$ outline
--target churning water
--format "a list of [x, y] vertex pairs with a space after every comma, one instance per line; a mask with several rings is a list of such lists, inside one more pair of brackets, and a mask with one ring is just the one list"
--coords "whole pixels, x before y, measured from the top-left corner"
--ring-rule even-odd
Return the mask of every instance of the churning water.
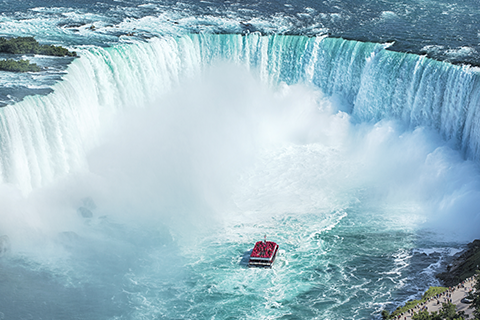
[[[75, 48], [80, 56], [63, 69], [62, 80], [53, 85], [43, 78], [38, 81], [54, 91], [47, 95], [33, 95], [0, 109], [0, 235], [8, 249], [0, 260], [0, 319], [371, 319], [420, 293], [435, 282], [433, 275], [442, 259], [478, 235], [480, 184], [479, 169], [479, 73], [473, 66], [457, 66], [416, 55], [386, 50], [391, 45], [306, 35], [186, 33], [116, 42], [104, 47], [95, 44], [113, 35], [105, 33]], [[273, 269], [247, 269], [241, 259], [263, 235], [281, 246]], [[39, 13], [35, 21], [50, 21], [68, 16], [64, 7], [21, 9]], [[167, 18], [161, 14], [156, 18], [138, 13], [137, 19], [113, 16], [125, 23], [153, 27]], [[66, 32], [67, 43], [75, 44], [81, 36]], [[61, 29], [76, 28], [86, 36], [89, 28], [61, 25]], [[217, 13], [221, 22], [234, 24]], [[84, 10], [100, 14], [87, 5]]]

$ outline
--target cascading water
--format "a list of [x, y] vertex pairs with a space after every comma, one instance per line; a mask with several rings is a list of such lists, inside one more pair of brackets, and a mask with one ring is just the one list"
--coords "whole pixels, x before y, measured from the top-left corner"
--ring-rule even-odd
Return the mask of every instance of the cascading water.
[[2, 177], [1, 182], [17, 185], [23, 190], [27, 192], [33, 188], [49, 182], [55, 177], [80, 169], [84, 165], [85, 151], [94, 146], [101, 121], [107, 121], [107, 115], [123, 109], [143, 106], [160, 93], [170, 89], [172, 82], [178, 81], [181, 72], [188, 73], [191, 68], [198, 67], [198, 62], [183, 61], [176, 64], [169, 62], [180, 58], [176, 42], [172, 39], [161, 41], [155, 45], [140, 44], [108, 49], [94, 48], [83, 52], [82, 59], [76, 60], [69, 69], [69, 73], [62, 82], [55, 86], [55, 93], [50, 95], [29, 97], [15, 106], [2, 109]]
[[95, 138], [100, 119], [100, 113], [145, 105], [154, 97], [169, 90], [180, 77], [190, 76], [216, 59], [230, 60], [256, 70], [264, 80], [272, 84], [283, 82], [288, 84], [311, 83], [330, 96], [339, 96], [347, 108], [358, 121], [378, 121], [385, 118], [399, 119], [412, 127], [427, 126], [438, 130], [447, 140], [451, 140], [470, 158], [476, 160], [480, 157], [477, 109], [480, 103], [479, 75], [475, 68], [454, 66], [414, 55], [388, 51], [381, 45], [336, 39], [289, 36], [194, 35], [178, 38], [168, 38], [152, 41], [147, 44], [121, 45], [113, 48], [84, 50], [82, 58], [73, 64], [66, 79], [55, 87], [56, 94], [28, 98], [14, 107], [2, 109], [2, 182], [20, 185], [25, 191], [49, 181], [57, 173], [62, 174], [80, 166], [86, 149]]
[[[18, 270], [30, 285], [19, 289], [20, 295], [47, 287], [54, 294], [41, 305], [29, 305], [28, 300], [0, 298], [0, 312], [6, 315], [36, 313], [45, 318], [114, 319], [174, 318], [278, 318], [285, 317], [362, 319], [378, 313], [384, 305], [409, 299], [434, 280], [431, 271], [444, 252], [460, 240], [474, 236], [480, 217], [475, 205], [480, 193], [478, 132], [479, 76], [475, 68], [450, 65], [415, 55], [388, 51], [385, 45], [321, 37], [287, 36], [263, 36], [254, 33], [247, 36], [204, 34], [157, 38], [144, 42], [117, 45], [107, 48], [85, 47], [51, 95], [28, 97], [22, 102], [0, 109], [0, 163], [1, 217], [0, 234], [10, 235], [13, 257], [5, 267], [1, 297], [6, 297], [19, 282], [8, 276]], [[238, 264], [242, 254], [264, 233], [282, 246], [276, 267], [270, 271], [246, 269]], [[411, 248], [427, 248], [437, 252], [421, 259]], [[471, 160], [464, 160], [456, 149], [460, 150]], [[87, 304], [93, 312], [82, 310]]]

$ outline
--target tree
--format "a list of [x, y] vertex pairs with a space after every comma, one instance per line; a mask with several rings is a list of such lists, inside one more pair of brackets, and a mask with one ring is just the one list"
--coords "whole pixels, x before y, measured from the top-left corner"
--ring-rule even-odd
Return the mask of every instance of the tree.
[[413, 320], [431, 320], [436, 319], [431, 316], [427, 310], [423, 310], [421, 311], [420, 311], [414, 315], [412, 317]]
[[37, 72], [41, 70], [35, 63], [30, 63], [29, 60], [20, 60], [16, 61], [12, 59], [8, 59], [6, 60], [0, 60], [0, 70], [4, 71], [17, 72]]
[[385, 310], [383, 310], [381, 314], [382, 315], [382, 319], [385, 320], [389, 319], [390, 315], [389, 311]]
[[472, 293], [473, 297], [473, 301], [471, 305], [470, 304], [470, 308], [474, 308], [473, 313], [474, 319], [479, 320], [480, 320], [480, 271], [478, 270], [477, 270], [475, 275], [475, 279], [474, 292]]
[[447, 302], [449, 303], [444, 303], [443, 302], [442, 307], [439, 311], [439, 319], [455, 320], [458, 319], [464, 319], [462, 316], [457, 314], [456, 311], [456, 305], [452, 304], [454, 303]]
[[18, 37], [10, 39], [6, 39], [0, 36], [0, 52], [4, 53], [17, 54], [40, 54], [54, 56], [67, 56], [76, 57], [77, 55], [75, 51], [71, 52], [67, 49], [60, 46], [48, 45], [41, 45], [32, 37]]
[[412, 318], [414, 320], [463, 320], [467, 319], [463, 311], [456, 314], [456, 306], [451, 303], [443, 303], [441, 308], [438, 313], [433, 311], [431, 314], [426, 310], [422, 310], [415, 314]]

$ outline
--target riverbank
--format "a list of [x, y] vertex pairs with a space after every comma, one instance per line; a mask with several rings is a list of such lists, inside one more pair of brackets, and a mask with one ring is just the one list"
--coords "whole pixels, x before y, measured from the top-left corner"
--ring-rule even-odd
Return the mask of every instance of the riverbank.
[[467, 245], [467, 248], [463, 251], [453, 256], [451, 259], [447, 260], [444, 267], [445, 271], [438, 274], [436, 276], [443, 285], [447, 287], [452, 287], [473, 276], [476, 270], [479, 270], [480, 262], [480, 240], [477, 239]]
[[429, 312], [439, 312], [444, 303], [451, 303], [455, 306], [457, 314], [458, 313], [463, 311], [471, 320], [473, 317], [473, 309], [469, 308], [470, 304], [463, 300], [473, 288], [476, 282], [476, 277], [471, 276], [455, 286], [449, 288], [443, 292], [430, 297], [425, 301], [405, 310], [402, 308], [401, 312], [393, 312], [387, 319], [407, 320], [411, 320], [414, 315], [421, 311], [425, 310]]
[[76, 51], [70, 51], [64, 47], [51, 45], [42, 45], [37, 42], [34, 37], [16, 37], [8, 39], [0, 36], [0, 53], [17, 54], [38, 54], [42, 55], [64, 57], [64, 56], [77, 57]]
[[0, 36], [0, 53], [12, 56], [13, 55], [15, 59], [8, 59], [0, 60], [0, 71], [17, 72], [40, 72], [42, 69], [36, 64], [22, 58], [22, 59], [17, 60], [19, 55], [42, 55], [60, 57], [77, 57], [77, 53], [74, 51], [70, 51], [64, 47], [51, 45], [41, 45], [32, 37], [18, 37], [7, 39]]
[[477, 239], [468, 244], [464, 250], [446, 260], [443, 266], [443, 271], [437, 274], [436, 277], [441, 283], [443, 287], [430, 287], [419, 300], [409, 301], [404, 305], [399, 307], [389, 315], [385, 310], [383, 315], [384, 319], [401, 319], [405, 320], [412, 319], [413, 315], [423, 310], [430, 312], [438, 311], [442, 308], [442, 304], [450, 302], [455, 305], [457, 312], [463, 311], [472, 318], [473, 309], [469, 309], [470, 304], [461, 301], [473, 288], [475, 284], [475, 271], [479, 269], [480, 263], [480, 240]]

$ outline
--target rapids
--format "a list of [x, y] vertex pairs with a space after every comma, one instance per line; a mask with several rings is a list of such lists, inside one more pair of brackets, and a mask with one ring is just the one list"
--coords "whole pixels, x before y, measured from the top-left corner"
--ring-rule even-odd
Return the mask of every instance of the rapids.
[[[0, 235], [8, 235], [11, 249], [1, 261], [0, 313], [6, 317], [99, 319], [194, 318], [274, 319], [278, 318], [367, 319], [414, 296], [435, 281], [433, 274], [442, 259], [477, 234], [480, 217], [476, 203], [480, 195], [479, 158], [479, 73], [475, 67], [457, 66], [420, 56], [385, 50], [390, 44], [378, 44], [323, 37], [198, 34], [164, 37], [107, 47], [84, 47], [50, 95], [26, 97], [23, 101], [0, 109]], [[281, 252], [272, 270], [247, 269], [239, 263], [244, 253], [265, 234], [280, 245]]]

